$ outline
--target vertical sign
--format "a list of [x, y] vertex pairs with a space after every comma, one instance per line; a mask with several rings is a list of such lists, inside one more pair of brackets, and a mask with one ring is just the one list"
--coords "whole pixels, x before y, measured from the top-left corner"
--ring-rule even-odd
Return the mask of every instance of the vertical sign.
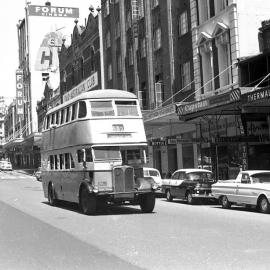
[[21, 70], [17, 70], [16, 73], [16, 108], [17, 116], [19, 117], [23, 117], [23, 89], [24, 91], [23, 84], [23, 71]]
[[241, 146], [241, 150], [242, 166], [242, 170], [247, 170], [248, 168], [248, 156], [247, 147], [247, 143], [242, 143]]

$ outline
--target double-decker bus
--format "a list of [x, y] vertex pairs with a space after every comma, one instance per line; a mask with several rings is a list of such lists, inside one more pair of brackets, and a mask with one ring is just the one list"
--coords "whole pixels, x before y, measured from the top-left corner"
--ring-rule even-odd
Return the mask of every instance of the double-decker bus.
[[95, 90], [83, 93], [68, 101], [48, 111], [43, 124], [41, 158], [41, 175], [44, 194], [50, 205], [54, 206], [61, 200], [78, 203], [82, 212], [86, 214], [94, 214], [98, 208], [107, 204], [127, 204], [140, 205], [142, 212], [152, 212], [155, 205], [155, 191], [157, 187], [151, 178], [143, 177], [143, 166], [146, 162], [147, 144], [142, 116], [137, 98], [134, 94], [121, 90], [104, 89], [106, 90]]

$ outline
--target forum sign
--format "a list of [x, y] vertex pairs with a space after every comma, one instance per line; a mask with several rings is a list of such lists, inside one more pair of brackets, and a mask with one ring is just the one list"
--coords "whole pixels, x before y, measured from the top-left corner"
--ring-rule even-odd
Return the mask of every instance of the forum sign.
[[24, 91], [23, 82], [23, 71], [21, 70], [17, 70], [16, 73], [16, 108], [17, 116], [19, 117], [23, 117], [24, 113], [23, 109], [23, 89]]
[[45, 6], [29, 5], [28, 9], [29, 15], [30, 16], [38, 16], [55, 17], [59, 17], [78, 18], [79, 16], [79, 10], [78, 8], [66, 7], [61, 7]]

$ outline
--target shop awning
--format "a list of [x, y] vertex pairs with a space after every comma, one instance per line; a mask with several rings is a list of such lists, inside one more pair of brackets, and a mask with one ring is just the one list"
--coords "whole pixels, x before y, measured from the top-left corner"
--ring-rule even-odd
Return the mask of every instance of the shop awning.
[[209, 115], [233, 115], [241, 113], [241, 92], [239, 88], [232, 90], [222, 94], [212, 96], [198, 101], [190, 102], [186, 104], [176, 104], [176, 111], [179, 118], [181, 120], [187, 121], [202, 117]]

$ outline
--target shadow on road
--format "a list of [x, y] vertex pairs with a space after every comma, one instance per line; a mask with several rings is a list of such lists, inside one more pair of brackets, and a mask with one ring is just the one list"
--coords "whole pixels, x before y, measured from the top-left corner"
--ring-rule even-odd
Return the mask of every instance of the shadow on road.
[[[121, 205], [108, 205], [103, 207], [99, 208], [94, 216], [117, 215], [125, 215], [144, 214], [155, 214], [155, 212], [149, 213], [144, 213], [140, 211], [142, 210], [134, 208], [137, 206]], [[78, 204], [69, 202], [62, 201], [61, 200], [57, 206], [55, 206], [55, 207], [70, 211], [76, 212], [82, 214], [80, 211]], [[42, 203], [51, 207], [47, 201], [43, 202]]]

